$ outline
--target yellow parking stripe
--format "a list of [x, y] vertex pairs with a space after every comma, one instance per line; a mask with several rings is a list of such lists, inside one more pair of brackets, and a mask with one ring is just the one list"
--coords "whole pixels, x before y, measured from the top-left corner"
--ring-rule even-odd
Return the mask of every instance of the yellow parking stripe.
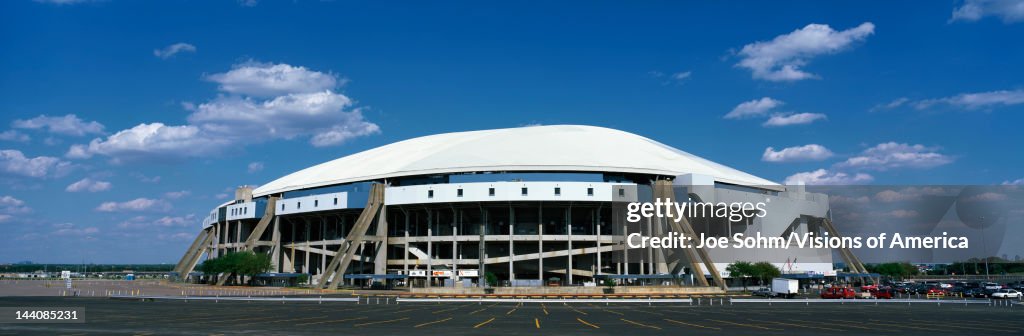
[[705, 326], [701, 325], [688, 323], [674, 320], [670, 319], [664, 319], [665, 321], [678, 324], [696, 327], [709, 329], [720, 330], [720, 328], [714, 327]]
[[780, 331], [785, 329], [783, 329], [769, 328], [755, 325], [726, 321], [722, 320], [708, 319], [710, 321], [734, 325], [747, 327], [766, 330], [773, 330]]
[[656, 326], [648, 325], [629, 320], [625, 319], [619, 319], [621, 320], [628, 323], [639, 326], [644, 327], [660, 330], [663, 328], [661, 328]]
[[765, 323], [769, 323], [783, 325], [801, 327], [806, 328], [826, 330], [833, 331], [843, 331], [845, 330], [823, 327], [817, 327], [805, 325], [788, 323], [771, 321], [767, 321], [748, 319], [749, 321]]
[[451, 317], [431, 322], [422, 323], [414, 326], [415, 328], [419, 328], [420, 327], [444, 322], [452, 319], [452, 317]]
[[495, 320], [495, 318], [491, 318], [491, 319], [485, 321], [478, 324], [474, 326], [474, 328], [478, 328], [487, 324]]
[[579, 318], [576, 320], [583, 324], [594, 328], [596, 329], [600, 329], [600, 327], [596, 325], [583, 320]]
[[317, 324], [332, 323], [345, 322], [349, 321], [366, 319], [368, 317], [358, 317], [354, 318], [351, 318], [339, 320], [333, 320], [325, 321], [311, 322], [305, 323], [295, 324], [295, 326], [312, 325]]
[[379, 321], [363, 323], [359, 324], [355, 324], [354, 327], [359, 327], [369, 325], [387, 323], [391, 323], [406, 320], [410, 318], [406, 317], [404, 318], [389, 320]]

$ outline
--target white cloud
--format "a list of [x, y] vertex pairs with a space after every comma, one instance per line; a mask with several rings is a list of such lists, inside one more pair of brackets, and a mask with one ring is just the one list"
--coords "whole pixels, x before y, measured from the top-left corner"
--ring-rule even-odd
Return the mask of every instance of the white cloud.
[[899, 192], [892, 190], [885, 190], [877, 193], [874, 198], [880, 201], [889, 203], [893, 202], [897, 202], [918, 199], [920, 195], [916, 193]]
[[970, 197], [966, 199], [966, 201], [977, 202], [989, 202], [1002, 201], [1008, 199], [1007, 195], [1001, 193], [991, 192], [984, 192]]
[[252, 162], [248, 164], [247, 169], [248, 173], [253, 173], [261, 171], [264, 169], [264, 164], [261, 162]]
[[752, 78], [773, 81], [794, 81], [818, 77], [801, 69], [815, 56], [837, 53], [847, 49], [856, 42], [863, 41], [870, 35], [874, 33], [874, 25], [868, 21], [856, 27], [841, 31], [837, 31], [825, 24], [811, 24], [787, 34], [780, 35], [769, 41], [761, 41], [745, 45], [737, 54], [742, 58], [736, 66], [752, 70]]
[[884, 190], [875, 194], [873, 199], [886, 203], [901, 202], [905, 201], [918, 200], [923, 196], [930, 195], [930, 196], [943, 195], [948, 195], [950, 191], [947, 190], [940, 187], [907, 187], [898, 191], [894, 190]]
[[670, 77], [675, 80], [680, 81], [687, 79], [691, 77], [692, 73], [691, 71], [682, 71], [684, 72], [679, 72], [675, 73]]
[[751, 117], [756, 117], [765, 115], [773, 109], [784, 104], [784, 102], [768, 97], [763, 97], [763, 98], [751, 100], [737, 105], [734, 109], [724, 116], [725, 119], [741, 119]]
[[91, 227], [77, 228], [75, 224], [69, 223], [64, 223], [60, 224], [55, 224], [54, 227], [56, 230], [51, 234], [62, 236], [90, 236], [99, 233], [99, 229], [95, 227]]
[[32, 139], [27, 135], [19, 132], [15, 130], [8, 130], [0, 133], [0, 140], [6, 141], [27, 142]]
[[912, 145], [902, 143], [889, 142], [879, 144], [865, 150], [860, 154], [838, 164], [837, 167], [873, 170], [881, 171], [898, 168], [930, 168], [951, 163], [955, 160], [951, 157], [937, 152], [938, 148], [925, 146], [920, 144]]
[[944, 105], [971, 110], [1001, 106], [1008, 106], [1024, 104], [1024, 90], [1006, 90], [972, 93], [965, 93], [943, 98], [922, 100], [914, 104], [915, 108], [919, 109], [926, 109], [938, 105]]
[[777, 151], [772, 147], [767, 147], [762, 156], [762, 161], [769, 162], [782, 162], [805, 161], [819, 161], [827, 159], [834, 155], [830, 150], [823, 146], [815, 144], [809, 144], [802, 146], [790, 147]]
[[31, 212], [32, 210], [30, 207], [26, 206], [24, 201], [18, 199], [11, 196], [7, 195], [0, 197], [0, 214], [7, 215], [22, 214]]
[[1002, 185], [1024, 185], [1024, 178], [1023, 178], [1012, 181], [1010, 181], [1008, 180], [1003, 182]]
[[905, 105], [910, 102], [910, 99], [906, 97], [900, 97], [888, 103], [882, 104], [877, 105], [870, 109], [871, 112], [875, 112], [879, 111], [896, 109], [897, 108]]
[[154, 49], [153, 52], [154, 55], [162, 59], [167, 59], [179, 53], [186, 52], [193, 53], [197, 51], [196, 47], [194, 45], [186, 43], [176, 43], [160, 49]]
[[43, 115], [30, 119], [24, 120], [16, 120], [12, 123], [12, 127], [24, 129], [45, 129], [52, 133], [75, 136], [82, 136], [90, 134], [103, 134], [105, 126], [95, 121], [87, 122], [81, 119], [74, 114], [69, 114], [61, 117], [54, 117]]
[[775, 114], [761, 125], [765, 127], [781, 127], [785, 126], [809, 124], [819, 120], [823, 120], [828, 119], [826, 115], [818, 113], [795, 113], [791, 114]]
[[899, 209], [897, 210], [893, 210], [883, 214], [886, 216], [901, 219], [910, 218], [914, 218], [919, 215], [917, 211], [911, 210], [905, 210]]
[[323, 147], [343, 144], [345, 142], [353, 138], [380, 133], [380, 128], [376, 124], [364, 121], [359, 113], [354, 111], [354, 120], [345, 124], [336, 125], [330, 129], [315, 134], [311, 139], [311, 145], [318, 147]]
[[178, 216], [174, 217], [166, 216], [158, 219], [153, 223], [160, 226], [169, 227], [185, 227], [198, 224], [194, 214], [190, 214], [186, 216]]
[[352, 102], [348, 97], [329, 91], [289, 94], [265, 101], [257, 101], [250, 98], [230, 97], [220, 97], [210, 102], [198, 105], [188, 119], [191, 124], [201, 127], [204, 132], [213, 136], [224, 138], [250, 138], [253, 133], [268, 138], [289, 139], [308, 134], [316, 135], [329, 132], [338, 127], [353, 129], [353, 136], [373, 134], [379, 131], [377, 125], [365, 121], [359, 111], [345, 112], [344, 109], [351, 106]]
[[[156, 239], [167, 241], [188, 241], [194, 239], [195, 235], [194, 233], [178, 232], [180, 233], [162, 234], [158, 234]], [[251, 5], [254, 6], [256, 5]]]
[[237, 0], [237, 1], [240, 6], [247, 7], [254, 7], [258, 5], [259, 1], [257, 0]]
[[360, 109], [350, 109], [354, 103], [349, 97], [331, 90], [338, 82], [336, 76], [286, 64], [245, 63], [226, 73], [207, 76], [210, 80], [221, 83], [221, 90], [228, 92], [205, 103], [184, 105], [191, 112], [187, 125], [171, 126], [160, 123], [141, 124], [105, 138], [94, 139], [88, 144], [73, 145], [65, 156], [72, 158], [88, 158], [97, 154], [113, 157], [115, 161], [123, 159], [145, 158], [166, 160], [187, 157], [201, 157], [222, 152], [230, 146], [242, 146], [260, 141], [279, 139], [291, 139], [308, 136], [312, 145], [317, 147], [340, 144], [352, 138], [380, 133], [379, 126], [364, 119]]
[[786, 178], [784, 183], [787, 185], [797, 185], [801, 184], [810, 185], [846, 185], [861, 184], [870, 182], [874, 179], [871, 175], [860, 173], [851, 175], [843, 172], [833, 172], [823, 169], [819, 169], [811, 172], [803, 172], [792, 175]]
[[158, 183], [162, 180], [161, 176], [156, 176], [150, 177], [143, 174], [136, 172], [134, 172], [130, 174], [130, 175], [135, 178], [142, 182], [147, 183]]
[[13, 216], [4, 214], [0, 214], [0, 223], [11, 221], [9, 220], [13, 218]]
[[961, 21], [966, 21], [970, 22], [977, 21], [987, 16], [996, 16], [1001, 18], [1004, 23], [1011, 23], [1020, 21], [1024, 21], [1024, 1], [1018, 0], [965, 0], [960, 7], [954, 8], [950, 22]]
[[71, 163], [55, 157], [42, 156], [31, 158], [27, 158], [21, 151], [15, 150], [0, 150], [0, 169], [4, 172], [16, 175], [39, 178], [63, 176], [74, 167]]
[[171, 205], [165, 201], [156, 199], [142, 198], [138, 198], [136, 199], [124, 202], [104, 202], [96, 208], [97, 211], [106, 212], [139, 211], [166, 211], [170, 209]]
[[220, 84], [220, 90], [231, 93], [262, 97], [270, 97], [294, 93], [312, 93], [332, 90], [340, 83], [336, 75], [310, 70], [301, 66], [294, 66], [287, 64], [277, 64], [248, 62], [236, 66], [228, 72], [210, 75], [205, 78], [209, 80]]
[[93, 180], [89, 178], [84, 178], [67, 186], [65, 191], [72, 192], [79, 192], [83, 191], [96, 192], [108, 190], [112, 187], [111, 183], [106, 181]]
[[182, 190], [180, 191], [176, 191], [168, 192], [164, 193], [164, 197], [168, 199], [179, 199], [186, 196], [190, 195], [191, 192], [187, 190]]
[[195, 157], [210, 154], [221, 150], [229, 144], [226, 139], [208, 138], [202, 136], [198, 127], [192, 126], [167, 126], [161, 123], [140, 124], [130, 129], [120, 131], [104, 139], [96, 138], [87, 145], [73, 145], [65, 155], [70, 158], [88, 158], [97, 154], [120, 158], [151, 157]]

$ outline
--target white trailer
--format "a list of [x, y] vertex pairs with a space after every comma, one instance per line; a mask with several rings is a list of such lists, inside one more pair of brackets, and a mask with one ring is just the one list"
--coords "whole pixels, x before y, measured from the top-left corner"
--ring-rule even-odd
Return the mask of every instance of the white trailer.
[[795, 279], [775, 278], [772, 281], [772, 294], [777, 297], [791, 298], [795, 297], [799, 290], [799, 281]]

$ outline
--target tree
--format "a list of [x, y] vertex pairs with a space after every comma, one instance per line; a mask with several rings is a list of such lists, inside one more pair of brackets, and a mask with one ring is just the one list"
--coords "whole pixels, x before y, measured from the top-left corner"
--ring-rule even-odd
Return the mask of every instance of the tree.
[[237, 253], [240, 255], [236, 265], [235, 273], [250, 276], [250, 285], [256, 275], [264, 273], [271, 270], [272, 266], [270, 256], [262, 253], [258, 254], [251, 251], [246, 251]]
[[254, 276], [268, 271], [272, 269], [270, 256], [262, 253], [258, 254], [251, 251], [244, 251], [240, 252], [230, 252], [220, 257], [206, 260], [200, 267], [201, 272], [209, 275], [222, 274], [227, 273], [229, 277], [242, 276], [250, 275], [250, 283]]
[[781, 271], [777, 267], [770, 263], [765, 261], [757, 262], [752, 265], [753, 270], [752, 275], [756, 277], [760, 280], [762, 284], [772, 279], [781, 275]]
[[747, 290], [746, 285], [747, 277], [750, 277], [754, 275], [754, 269], [753, 265], [749, 262], [745, 261], [737, 261], [726, 267], [726, 271], [729, 272], [729, 277], [740, 279], [744, 290]]
[[485, 280], [489, 287], [496, 287], [498, 281], [497, 277], [494, 273], [490, 272], [486, 272], [485, 275]]

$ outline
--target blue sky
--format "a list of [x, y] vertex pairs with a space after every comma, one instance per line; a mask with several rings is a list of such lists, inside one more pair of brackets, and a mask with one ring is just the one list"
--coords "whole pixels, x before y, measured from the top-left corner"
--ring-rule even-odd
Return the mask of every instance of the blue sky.
[[820, 2], [527, 2], [484, 4], [474, 2], [355, 4], [339, 1], [17, 1], [0, 2], [0, 225], [5, 233], [0, 262], [175, 262], [199, 229], [200, 218], [240, 184], [258, 185], [307, 166], [406, 138], [445, 132], [545, 124], [591, 124], [630, 131], [771, 180], [826, 184], [987, 184], [1024, 183], [1019, 126], [1024, 118], [1024, 6], [1018, 1]]

